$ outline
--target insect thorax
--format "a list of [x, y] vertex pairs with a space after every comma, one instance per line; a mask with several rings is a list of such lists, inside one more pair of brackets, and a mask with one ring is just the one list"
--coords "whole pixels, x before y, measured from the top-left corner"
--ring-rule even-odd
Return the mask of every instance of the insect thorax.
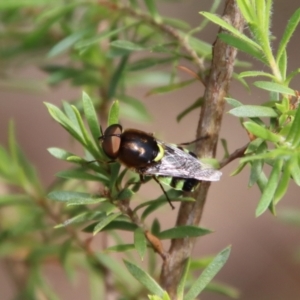
[[144, 132], [137, 130], [129, 129], [131, 130], [124, 131], [122, 135], [122, 139], [118, 157], [120, 161], [129, 167], [137, 169], [145, 167], [150, 164], [156, 163], [154, 161], [158, 154], [160, 150], [154, 137]]

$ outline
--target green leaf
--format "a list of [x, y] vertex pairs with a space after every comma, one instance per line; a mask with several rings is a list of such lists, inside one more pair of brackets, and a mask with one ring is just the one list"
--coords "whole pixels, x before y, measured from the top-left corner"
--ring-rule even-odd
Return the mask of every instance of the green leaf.
[[156, 22], [160, 22], [161, 19], [159, 15], [156, 7], [155, 0], [144, 0], [146, 6], [148, 10], [148, 11], [152, 17]]
[[279, 159], [275, 162], [268, 181], [264, 189], [258, 205], [256, 211], [256, 217], [260, 216], [262, 214], [267, 210], [270, 205], [272, 201], [277, 187], [283, 163], [283, 160]]
[[141, 45], [125, 40], [114, 40], [116, 41], [112, 41], [110, 44], [111, 47], [123, 49], [129, 51], [129, 52], [134, 51], [138, 51], [147, 50], [147, 48]]
[[166, 86], [162, 86], [155, 88], [151, 90], [146, 93], [147, 96], [158, 94], [168, 93], [178, 89], [180, 89], [191, 84], [191, 83], [195, 82], [195, 79], [191, 79], [189, 80], [177, 83], [170, 84]]
[[107, 216], [107, 217], [102, 219], [94, 228], [93, 236], [94, 235], [95, 235], [110, 223], [118, 217], [122, 215], [121, 211], [116, 213], [112, 213]]
[[11, 10], [12, 9], [18, 9], [22, 7], [27, 8], [25, 7], [30, 7], [32, 8], [45, 5], [49, 5], [49, 1], [47, 0], [16, 0], [12, 1], [8, 1], [0, 2], [0, 9], [2, 10], [7, 9]]
[[201, 12], [199, 13], [214, 23], [222, 27], [240, 39], [243, 40], [244, 44], [247, 44], [258, 50], [262, 51], [262, 50], [259, 44], [258, 44], [254, 41], [242, 33], [237, 29], [235, 27], [228, 23], [222, 18], [214, 14], [207, 12]]
[[133, 119], [135, 121], [144, 122], [151, 121], [151, 116], [148, 110], [143, 103], [139, 100], [127, 95], [119, 95], [118, 98], [122, 103], [122, 105], [121, 116], [125, 117], [129, 119]]
[[202, 106], [204, 101], [203, 97], [198, 98], [193, 104], [192, 104], [182, 111], [176, 118], [177, 122], [180, 122], [181, 120], [181, 119], [194, 110]]
[[286, 193], [288, 188], [291, 174], [290, 173], [290, 166], [292, 161], [291, 159], [287, 161], [283, 169], [282, 175], [274, 196], [274, 200], [273, 201], [275, 205], [279, 202]]
[[252, 23], [256, 18], [255, 6], [253, 4], [248, 1], [241, 0], [237, 0], [238, 6], [241, 11], [243, 16], [248, 23]]
[[51, 116], [59, 123], [76, 139], [83, 145], [85, 145], [85, 143], [81, 133], [74, 125], [63, 113], [60, 109], [53, 105], [49, 103], [45, 103]]
[[102, 182], [106, 185], [108, 185], [109, 181], [109, 179], [108, 177], [104, 175], [99, 173], [96, 175], [91, 174], [87, 173], [82, 170], [64, 170], [66, 171], [61, 171], [57, 173], [56, 174], [57, 177], [69, 179], [87, 180], [90, 181], [98, 181]]
[[168, 63], [174, 60], [174, 57], [159, 58], [153, 57], [149, 57], [147, 58], [143, 58], [139, 60], [132, 62], [128, 65], [128, 71], [132, 71], [131, 72], [135, 71], [139, 71], [147, 69], [152, 67], [155, 66], [163, 64]]
[[286, 49], [287, 47], [287, 45], [290, 40], [299, 23], [300, 19], [300, 8], [298, 8], [293, 14], [290, 20], [289, 20], [282, 38], [280, 41], [276, 58], [277, 63], [280, 61], [281, 57]]
[[142, 260], [144, 259], [144, 256], [146, 252], [147, 246], [147, 241], [144, 232], [141, 228], [137, 228], [134, 233], [134, 244], [135, 248], [137, 251], [139, 255]]
[[151, 228], [151, 233], [156, 236], [159, 234], [160, 230], [160, 224], [157, 218], [156, 217], [153, 221]]
[[193, 300], [198, 297], [198, 296], [219, 271], [224, 265], [226, 262], [228, 258], [230, 253], [231, 247], [227, 247], [218, 254], [208, 266], [204, 270], [198, 278], [192, 285], [190, 289], [186, 295], [185, 294], [184, 300]]
[[89, 47], [95, 44], [100, 44], [98, 43], [104, 39], [107, 39], [114, 36], [117, 36], [117, 34], [128, 29], [137, 25], [138, 25], [139, 22], [134, 22], [122, 27], [118, 27], [117, 29], [111, 30], [111, 28], [106, 29], [108, 30], [103, 30], [102, 32], [97, 35], [92, 37], [93, 38], [86, 39], [82, 41], [79, 41], [75, 46], [76, 49], [81, 49]]
[[119, 244], [121, 245], [117, 245], [109, 247], [105, 249], [105, 252], [123, 252], [135, 249], [135, 245], [133, 244]]
[[113, 125], [114, 124], [118, 124], [119, 122], [119, 101], [117, 100], [115, 100], [112, 104], [110, 108], [110, 110], [108, 116], [108, 122], [107, 126]]
[[176, 296], [177, 294], [177, 300], [183, 300], [184, 298], [184, 293], [186, 281], [188, 277], [190, 270], [190, 258], [186, 258], [184, 263], [184, 267], [180, 281], [177, 287], [177, 291]]
[[111, 272], [117, 280], [117, 282], [121, 282], [123, 286], [128, 288], [133, 286], [132, 282], [132, 278], [129, 277], [127, 271], [122, 264], [120, 264], [118, 260], [110, 255], [105, 254], [98, 251], [95, 255], [100, 263], [104, 266], [109, 270], [111, 271]]
[[83, 107], [85, 116], [87, 120], [88, 125], [94, 140], [96, 144], [98, 144], [98, 140], [101, 134], [100, 132], [100, 128], [95, 108], [92, 101], [88, 95], [84, 92], [83, 91], [82, 97]]
[[[80, 113], [76, 107], [72, 105], [72, 108], [76, 116], [79, 126], [79, 127], [84, 138], [86, 147], [87, 147], [89, 152], [95, 157], [97, 157], [98, 153], [98, 150], [95, 145], [90, 138], [89, 134], [86, 129], [81, 116]], [[97, 144], [97, 141], [96, 142]]]
[[290, 164], [288, 165], [289, 167], [289, 171], [293, 178], [295, 182], [299, 187], [300, 185], [300, 173], [299, 160], [297, 156], [296, 155], [292, 155], [290, 159]]
[[124, 259], [124, 263], [127, 269], [135, 279], [149, 290], [149, 292], [158, 296], [162, 297], [164, 293], [164, 291], [152, 277], [147, 273], [136, 265]]
[[261, 160], [256, 160], [252, 162], [251, 167], [251, 171], [248, 186], [251, 187], [256, 183], [259, 178], [263, 168], [263, 161]]
[[[129, 221], [114, 220], [103, 228], [102, 231], [114, 230], [118, 230], [127, 231], [133, 232], [138, 228], [136, 224], [128, 222]], [[82, 230], [85, 232], [89, 232], [89, 233], [94, 231], [94, 227], [98, 224], [98, 222], [89, 225]]]
[[94, 220], [96, 218], [100, 218], [100, 217], [105, 214], [98, 211], [94, 212], [89, 212], [87, 211], [68, 219], [61, 224], [55, 226], [54, 228], [59, 228], [67, 226], [74, 223], [80, 223], [82, 222]]
[[121, 82], [123, 75], [126, 69], [129, 56], [127, 55], [126, 55], [122, 57], [117, 67], [117, 69], [116, 67], [113, 74], [112, 74], [108, 89], [107, 96], [108, 99], [112, 99], [115, 95], [120, 82]]
[[249, 77], [255, 77], [262, 76], [270, 78], [275, 80], [276, 79], [272, 74], [261, 71], [244, 71], [246, 72], [241, 72], [238, 76], [242, 78]]
[[250, 118], [259, 117], [276, 117], [278, 116], [274, 109], [269, 107], [264, 106], [250, 105], [244, 105], [232, 109], [227, 113], [229, 113], [237, 117], [246, 117]]
[[65, 150], [60, 148], [52, 147], [47, 149], [49, 153], [53, 156], [58, 159], [65, 160], [67, 160], [70, 156], [74, 156], [74, 154], [69, 152]]
[[131, 199], [134, 194], [134, 193], [131, 189], [127, 188], [124, 189], [118, 194], [117, 199], [118, 201], [127, 200]]
[[21, 205], [30, 205], [34, 206], [35, 204], [33, 200], [32, 202], [32, 197], [31, 199], [28, 195], [20, 194], [7, 194], [3, 195], [0, 195], [0, 207], [8, 206]]
[[48, 199], [61, 202], [66, 202], [69, 204], [75, 204], [79, 205], [99, 203], [108, 199], [104, 198], [86, 193], [77, 192], [61, 191], [51, 191], [47, 196]]
[[264, 81], [257, 81], [253, 83], [256, 87], [269, 91], [279, 93], [286, 95], [290, 95], [295, 96], [295, 91], [292, 89], [288, 87], [281, 84], [272, 82]]
[[276, 143], [284, 142], [284, 138], [281, 136], [277, 134], [272, 133], [271, 131], [251, 121], [247, 121], [249, 122], [244, 122], [243, 124], [246, 129], [257, 137], [261, 138], [264, 140], [270, 141]]
[[241, 106], [243, 106], [243, 104], [239, 101], [235, 99], [226, 97], [224, 98], [226, 102], [230, 105], [235, 108]]
[[[287, 60], [288, 60], [287, 56], [287, 52], [285, 51], [284, 50], [283, 54], [280, 59], [278, 63], [278, 65], [279, 69], [284, 81], [286, 80], [287, 70]], [[284, 83], [287, 85], [289, 85], [286, 82]]]
[[196, 226], [188, 225], [184, 225], [186, 226], [179, 226], [163, 231], [160, 232], [157, 237], [160, 239], [176, 239], [180, 238], [197, 237], [205, 235], [210, 233], [213, 232], [207, 229]]
[[286, 84], [288, 85], [293, 78], [300, 73], [300, 68], [297, 68], [297, 69], [291, 72], [287, 77], [285, 81], [285, 85]]
[[62, 54], [70, 49], [73, 45], [79, 41], [86, 35], [89, 33], [90, 33], [90, 29], [79, 29], [81, 30], [76, 30], [75, 32], [61, 40], [51, 48], [47, 55], [49, 58], [53, 58], [55, 56]]
[[189, 35], [188, 40], [191, 48], [195, 50], [200, 57], [203, 57], [208, 59], [211, 58], [212, 48], [211, 44], [203, 41]]
[[164, 25], [165, 24], [167, 24], [173, 27], [186, 31], [191, 29], [191, 25], [181, 19], [175, 18], [164, 17], [166, 16], [162, 17]]
[[292, 125], [288, 134], [287, 139], [286, 137], [287, 142], [291, 143], [294, 147], [298, 147], [298, 146], [300, 142], [300, 129], [299, 131], [300, 125], [300, 106], [299, 106], [296, 111], [296, 112]]
[[234, 36], [226, 33], [219, 33], [218, 36], [220, 39], [229, 45], [236, 48], [241, 51], [246, 53], [253, 57], [254, 57], [265, 64], [269, 64], [268, 63], [264, 55], [263, 56], [262, 50], [256, 47], [251, 43], [246, 42], [242, 39], [239, 37]]

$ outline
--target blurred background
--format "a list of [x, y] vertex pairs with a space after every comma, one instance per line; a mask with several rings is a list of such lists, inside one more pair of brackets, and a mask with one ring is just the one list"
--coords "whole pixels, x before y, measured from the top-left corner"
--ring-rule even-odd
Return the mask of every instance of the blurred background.
[[[241, 293], [240, 299], [247, 300], [287, 299], [292, 300], [300, 299], [300, 266], [299, 262], [300, 229], [289, 226], [268, 212], [255, 219], [255, 209], [260, 195], [256, 186], [250, 190], [247, 186], [250, 169], [245, 168], [242, 173], [235, 177], [229, 176], [239, 162], [235, 161], [224, 168], [221, 182], [212, 183], [200, 226], [212, 229], [215, 232], [198, 240], [193, 251], [194, 256], [199, 256], [217, 253], [228, 245], [232, 245], [232, 252], [228, 262], [218, 275], [217, 280], [227, 283], [239, 289]], [[80, 148], [71, 141], [69, 136], [49, 115], [43, 102], [49, 102], [59, 106], [62, 100], [79, 98], [82, 91], [65, 84], [55, 88], [50, 88], [45, 92], [32, 93], [4, 90], [0, 91], [0, 143], [7, 146], [8, 121], [14, 119], [17, 139], [28, 157], [34, 164], [46, 186], [52, 183], [56, 172], [68, 166], [51, 156], [46, 149], [50, 147], [58, 147], [71, 150], [78, 153]], [[203, 87], [198, 83], [186, 88], [167, 95], [146, 96], [148, 89], [133, 85], [130, 92], [136, 98], [141, 99], [152, 115], [152, 121], [144, 124], [130, 122], [125, 119], [121, 120], [124, 128], [132, 127], [155, 133], [155, 135], [167, 142], [178, 143], [194, 140], [199, 116], [199, 109], [193, 112], [179, 123], [176, 122], [176, 116], [195, 100], [195, 95], [203, 94]], [[208, 10], [211, 4], [209, 0], [196, 1], [188, 0], [181, 3], [176, 1], [157, 2], [163, 15], [181, 19], [196, 27], [200, 21], [199, 11]], [[50, 266], [47, 270], [51, 284], [63, 299], [84, 299], [88, 289], [84, 274], [79, 274], [74, 283], [69, 283], [60, 267]], [[231, 152], [247, 143], [247, 136], [239, 124], [239, 120], [225, 113], [220, 138], [226, 138]], [[287, 21], [300, 4], [296, 1], [274, 1], [273, 36], [281, 37]], [[267, 100], [267, 94], [253, 88], [250, 93], [239, 83], [233, 81], [230, 90], [230, 95], [246, 104], [259, 104]], [[0, 262], [0, 300], [13, 299], [14, 287], [5, 268]], [[299, 64], [299, 28], [288, 47], [288, 65], [295, 69]], [[299, 190], [296, 185], [291, 187], [278, 209], [293, 208], [299, 209]], [[25, 77], [44, 81], [48, 76], [36, 67], [30, 65], [24, 69], [18, 70], [17, 77]], [[161, 211], [161, 216], [156, 216], [162, 223], [164, 228], [172, 227], [176, 218], [177, 210], [173, 211], [166, 206]], [[158, 187], [151, 182], [142, 188], [141, 199], [150, 199], [161, 193]], [[201, 38], [210, 44], [214, 41], [218, 30], [217, 26], [209, 25], [201, 34]], [[206, 292], [201, 299], [220, 300], [226, 298]], [[299, 77], [293, 81], [293, 88], [299, 89]], [[223, 151], [219, 145], [217, 158], [222, 159]], [[258, 62], [253, 61], [257, 71], [261, 68]], [[240, 59], [247, 60], [247, 56], [238, 54]], [[97, 250], [97, 237], [92, 246]], [[219, 13], [224, 9], [222, 4]], [[273, 47], [276, 49], [276, 39]]]

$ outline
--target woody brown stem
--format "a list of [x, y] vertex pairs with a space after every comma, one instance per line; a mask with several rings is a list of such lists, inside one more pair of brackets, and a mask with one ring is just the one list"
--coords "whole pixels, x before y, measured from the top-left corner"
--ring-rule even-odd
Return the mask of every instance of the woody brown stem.
[[[211, 69], [207, 83], [204, 96], [204, 104], [201, 110], [197, 131], [197, 137], [204, 136], [209, 136], [205, 143], [197, 143], [197, 155], [200, 157], [215, 157], [216, 148], [225, 104], [224, 99], [227, 93], [232, 76], [234, 63], [237, 52], [237, 50], [227, 45], [217, 38], [213, 46], [213, 57]], [[172, 299], [176, 299], [176, 291], [182, 272], [185, 260], [190, 257], [195, 242], [195, 238], [185, 238], [172, 240], [168, 257], [164, 262], [161, 274], [161, 284], [168, 292]], [[199, 189], [193, 194], [197, 202], [182, 202], [177, 220], [176, 225], [198, 225], [200, 222], [205, 202], [209, 188], [211, 182], [201, 182]], [[235, 0], [227, 0], [224, 11], [223, 18], [233, 25], [236, 29], [243, 31], [244, 22]], [[224, 31], [221, 28], [220, 32]]]

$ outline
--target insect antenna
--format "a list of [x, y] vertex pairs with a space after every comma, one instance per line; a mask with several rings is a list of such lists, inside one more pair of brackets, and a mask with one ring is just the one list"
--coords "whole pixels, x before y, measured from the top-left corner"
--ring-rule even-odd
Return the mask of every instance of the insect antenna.
[[171, 202], [170, 198], [169, 197], [164, 189], [162, 185], [159, 181], [155, 176], [152, 176], [154, 180], [158, 183], [166, 198], [170, 205], [172, 209], [176, 209], [175, 208]]

